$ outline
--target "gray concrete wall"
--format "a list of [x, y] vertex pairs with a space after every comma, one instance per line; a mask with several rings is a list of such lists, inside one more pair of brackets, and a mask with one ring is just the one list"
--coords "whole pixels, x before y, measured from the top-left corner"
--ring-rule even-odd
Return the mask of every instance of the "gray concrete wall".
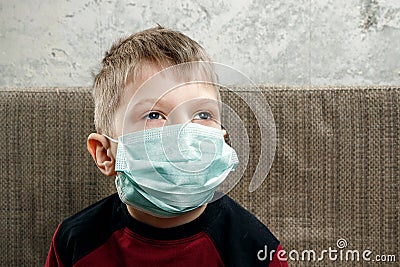
[[254, 0], [207, 0], [203, 1], [173, 0], [164, 1], [146, 0], [135, 1], [123, 0], [110, 1], [100, 0], [0, 0], [0, 86], [81, 86], [91, 85], [92, 79], [91, 73], [96, 70], [104, 52], [117, 39], [130, 33], [160, 24], [181, 31], [201, 43], [208, 51], [214, 60], [235, 67], [248, 75], [256, 84], [315, 85], [363, 85], [400, 84], [400, 0], [276, 0], [272, 1]]

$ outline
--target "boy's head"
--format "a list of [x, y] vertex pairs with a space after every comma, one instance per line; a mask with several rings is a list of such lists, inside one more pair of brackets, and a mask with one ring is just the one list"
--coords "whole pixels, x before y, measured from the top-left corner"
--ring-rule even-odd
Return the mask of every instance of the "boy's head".
[[[206, 52], [197, 42], [182, 34], [159, 26], [132, 35], [115, 43], [106, 54], [102, 62], [102, 68], [94, 78], [93, 93], [95, 105], [95, 124], [97, 133], [90, 135], [88, 139], [88, 149], [100, 170], [105, 174], [111, 176], [116, 174], [114, 168], [117, 145], [106, 138], [105, 134], [115, 139], [125, 132], [124, 121], [127, 117], [130, 122], [130, 131], [135, 131], [163, 126], [165, 124], [175, 124], [186, 123], [190, 121], [216, 128], [220, 128], [219, 119], [219, 92], [213, 84], [201, 83], [190, 83], [193, 78], [198, 78], [198, 73], [209, 82], [214, 82], [215, 78], [211, 64], [200, 64], [211, 61]], [[172, 78], [173, 88], [169, 87]], [[224, 131], [220, 134], [227, 135]], [[199, 64], [189, 64], [199, 62]], [[184, 66], [178, 68], [174, 66]]]
[[158, 26], [144, 31], [133, 34], [126, 38], [116, 42], [106, 54], [102, 62], [102, 67], [98, 74], [94, 77], [93, 94], [95, 105], [95, 113], [94, 120], [96, 129], [98, 133], [106, 134], [111, 136], [115, 136], [118, 130], [115, 124], [115, 115], [123, 100], [126, 100], [127, 87], [134, 87], [136, 89], [149, 77], [154, 73], [173, 65], [196, 61], [210, 61], [209, 57], [205, 51], [198, 43], [181, 33]]

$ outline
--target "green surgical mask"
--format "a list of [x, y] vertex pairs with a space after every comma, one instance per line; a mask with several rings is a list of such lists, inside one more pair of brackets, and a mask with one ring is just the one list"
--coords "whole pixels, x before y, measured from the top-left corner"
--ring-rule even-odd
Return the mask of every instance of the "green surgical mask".
[[225, 143], [221, 130], [193, 123], [168, 126], [130, 133], [119, 137], [115, 169], [118, 173], [115, 182], [121, 201], [138, 209], [159, 217], [174, 217], [199, 207], [211, 201], [218, 186], [223, 182], [230, 172], [234, 170], [238, 163], [238, 159], [235, 150]]

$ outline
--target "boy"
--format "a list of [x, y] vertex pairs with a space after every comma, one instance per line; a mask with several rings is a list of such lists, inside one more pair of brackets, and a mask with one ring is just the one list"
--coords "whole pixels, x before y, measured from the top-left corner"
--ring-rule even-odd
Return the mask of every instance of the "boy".
[[[95, 123], [97, 132], [88, 136], [88, 149], [100, 171], [107, 176], [116, 176], [116, 185], [118, 193], [108, 197], [63, 221], [55, 232], [45, 266], [207, 266], [287, 266], [285, 259], [280, 259], [284, 253], [278, 241], [262, 223], [227, 196], [219, 196], [213, 192], [237, 165], [236, 152], [224, 142], [225, 133], [219, 122], [219, 93], [211, 84], [187, 83], [181, 81], [190, 82], [188, 70], [201, 70], [201, 76], [210, 81], [214, 80], [209, 67], [202, 69], [200, 65], [184, 67], [192, 62], [210, 62], [209, 57], [200, 45], [181, 33], [160, 27], [156, 27], [132, 35], [114, 44], [103, 60], [101, 70], [95, 77], [93, 91], [95, 106]], [[259, 251], [268, 247], [268, 256], [260, 261]]]

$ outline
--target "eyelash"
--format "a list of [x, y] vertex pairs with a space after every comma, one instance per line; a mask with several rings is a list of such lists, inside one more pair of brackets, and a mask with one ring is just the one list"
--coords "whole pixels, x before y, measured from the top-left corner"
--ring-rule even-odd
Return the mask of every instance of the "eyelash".
[[[154, 120], [165, 119], [165, 116], [161, 113], [156, 111], [152, 111], [148, 113], [145, 118], [148, 120]], [[151, 118], [151, 114], [156, 114], [160, 116], [161, 116], [161, 118], [155, 119], [156, 118]]]
[[[206, 111], [203, 111], [196, 113], [194, 117], [193, 116], [193, 120], [208, 120], [213, 119], [213, 116], [211, 112]], [[166, 119], [164, 115], [161, 113], [156, 111], [152, 111], [148, 113], [145, 118], [148, 120], [153, 120]], [[152, 113], [153, 115], [155, 114], [161, 116], [161, 118], [151, 118]], [[202, 119], [199, 115], [207, 115], [208, 118], [206, 119]], [[197, 119], [196, 116], [199, 116], [200, 118]]]
[[[202, 111], [197, 113], [196, 114], [193, 119], [197, 119], [195, 117], [201, 114], [206, 114], [208, 118], [206, 119], [203, 120], [209, 120], [214, 118], [213, 117], [213, 116], [211, 112], [206, 111]], [[204, 119], [200, 118], [200, 120], [202, 120]]]

